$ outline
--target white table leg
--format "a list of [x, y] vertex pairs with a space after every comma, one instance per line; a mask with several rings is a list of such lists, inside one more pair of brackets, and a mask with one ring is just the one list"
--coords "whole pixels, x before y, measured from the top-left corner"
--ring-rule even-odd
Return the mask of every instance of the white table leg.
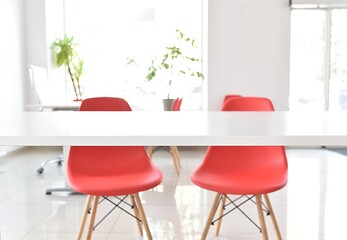
[[68, 158], [69, 150], [70, 147], [68, 146], [63, 146], [63, 151], [64, 159], [63, 163], [64, 171], [64, 180], [63, 184], [60, 184], [56, 186], [51, 187], [46, 190], [46, 194], [49, 195], [56, 193], [65, 195], [78, 194], [80, 193], [74, 191], [71, 187], [68, 181], [66, 174], [67, 171], [66, 170]]

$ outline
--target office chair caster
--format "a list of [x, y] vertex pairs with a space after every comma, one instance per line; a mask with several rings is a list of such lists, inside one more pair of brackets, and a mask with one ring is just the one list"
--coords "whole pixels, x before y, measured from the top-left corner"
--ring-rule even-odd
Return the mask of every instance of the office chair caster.
[[40, 174], [42, 174], [44, 172], [44, 168], [46, 164], [53, 163], [57, 163], [58, 168], [59, 167], [62, 166], [63, 160], [64, 162], [63, 155], [61, 155], [56, 158], [50, 159], [42, 162], [40, 166], [41, 167], [37, 169], [37, 173]]
[[44, 170], [44, 168], [40, 167], [41, 168], [37, 169], [37, 173], [40, 174], [42, 174]]

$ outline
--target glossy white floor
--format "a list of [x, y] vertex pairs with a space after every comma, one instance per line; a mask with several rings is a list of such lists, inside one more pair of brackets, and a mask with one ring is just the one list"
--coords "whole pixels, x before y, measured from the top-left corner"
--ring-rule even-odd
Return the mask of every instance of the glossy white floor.
[[[53, 184], [62, 180], [62, 172], [54, 165], [48, 166], [41, 177], [35, 172], [41, 161], [60, 153], [60, 148], [44, 148], [32, 147], [20, 150], [0, 158], [0, 240], [8, 240], [75, 239], [85, 199], [83, 195], [59, 196], [45, 196], [45, 189]], [[345, 200], [347, 196], [347, 173], [347, 157], [324, 149], [288, 149], [287, 153], [289, 164], [289, 182], [286, 188], [270, 196], [284, 240], [330, 240], [343, 239], [345, 235], [347, 207]], [[196, 149], [181, 149], [182, 167], [181, 175], [177, 177], [169, 154], [164, 151], [156, 152], [153, 160], [164, 173], [164, 182], [154, 190], [141, 194], [144, 206], [154, 239], [162, 240], [171, 239], [200, 239], [204, 224], [207, 217], [214, 194], [194, 186], [190, 181], [190, 176], [192, 172], [200, 162], [205, 152], [205, 147]], [[95, 231], [93, 239], [142, 239], [139, 235], [135, 221], [126, 214], [115, 210]], [[225, 239], [244, 240], [261, 239], [261, 235], [256, 227], [239, 213], [235, 211], [224, 218], [219, 238], [214, 236], [214, 226], [211, 227], [208, 239]], [[256, 209], [254, 204], [250, 203], [242, 207], [257, 223]], [[99, 209], [100, 217], [112, 206], [108, 204], [102, 204]], [[270, 239], [275, 239], [270, 220], [267, 216]]]

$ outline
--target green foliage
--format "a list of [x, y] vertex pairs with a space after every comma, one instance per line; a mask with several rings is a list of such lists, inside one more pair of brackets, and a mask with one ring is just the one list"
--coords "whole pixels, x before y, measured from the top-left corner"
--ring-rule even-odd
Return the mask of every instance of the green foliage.
[[[180, 78], [181, 75], [186, 75], [199, 78], [204, 79], [204, 75], [199, 71], [194, 71], [192, 64], [203, 61], [199, 58], [190, 56], [183, 50], [187, 50], [189, 48], [198, 48], [195, 44], [195, 39], [190, 38], [185, 36], [182, 31], [176, 29], [177, 37], [177, 45], [167, 46], [164, 53], [159, 61], [156, 59], [151, 61], [151, 63], [148, 67], [148, 73], [146, 77], [147, 81], [151, 81], [157, 76], [157, 72], [161, 70], [170, 72], [171, 78], [167, 83], [171, 86], [173, 78]], [[168, 93], [168, 99], [170, 94]]]
[[76, 49], [79, 44], [74, 42], [74, 37], [67, 37], [65, 34], [64, 37], [60, 39], [56, 39], [52, 44], [52, 50], [53, 54], [54, 62], [57, 67], [61, 67], [63, 66], [67, 67], [68, 72], [70, 76], [73, 86], [76, 98], [76, 100], [80, 100], [82, 97], [82, 93], [80, 87], [80, 78], [84, 71], [84, 63], [77, 53]]

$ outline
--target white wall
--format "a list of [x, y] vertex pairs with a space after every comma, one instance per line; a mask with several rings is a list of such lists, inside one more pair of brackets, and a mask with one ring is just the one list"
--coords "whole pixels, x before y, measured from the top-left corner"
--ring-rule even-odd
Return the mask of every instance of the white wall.
[[0, 27], [1, 31], [0, 58], [0, 111], [21, 111], [24, 107], [24, 97], [25, 93], [23, 85], [23, 79], [25, 78], [24, 69], [24, 62], [25, 54], [23, 45], [24, 41], [23, 36], [24, 36], [23, 29], [23, 0], [0, 0]]
[[46, 43], [46, 21], [45, 0], [26, 0], [25, 19], [26, 43], [27, 58], [26, 60], [28, 64], [36, 65], [40, 67], [47, 68], [47, 51], [48, 51]]
[[224, 95], [229, 94], [239, 94], [247, 96], [263, 96], [271, 98], [277, 110], [288, 110], [289, 84], [289, 61], [290, 27], [290, 13], [289, 0], [209, 0], [208, 21], [208, 106], [208, 110], [220, 110]]
[[[23, 84], [25, 76], [24, 72], [25, 66], [24, 62], [25, 57], [24, 44], [24, 37], [23, 14], [24, 9], [23, 4], [23, 0], [0, 0], [0, 27], [1, 31], [0, 58], [0, 112], [18, 111], [22, 111], [24, 108], [25, 93]], [[0, 157], [8, 152], [18, 148], [14, 146], [0, 146]]]

